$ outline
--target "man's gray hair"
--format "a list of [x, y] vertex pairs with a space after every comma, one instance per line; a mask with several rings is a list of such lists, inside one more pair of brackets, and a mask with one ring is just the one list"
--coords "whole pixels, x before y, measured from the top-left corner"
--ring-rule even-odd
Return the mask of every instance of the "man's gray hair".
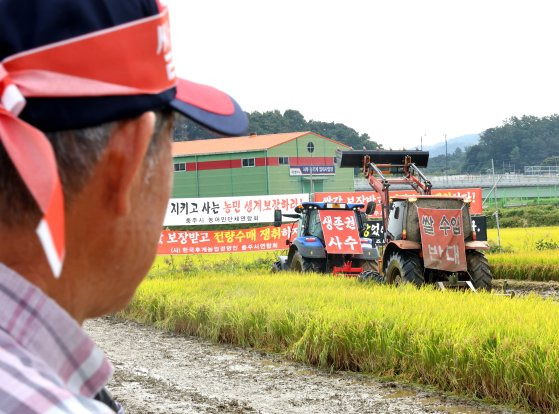
[[[117, 122], [110, 122], [98, 126], [82, 129], [45, 133], [51, 143], [56, 156], [59, 173], [63, 188], [66, 206], [70, 205], [75, 197], [84, 187], [91, 175], [95, 166], [100, 159], [106, 147], [109, 138]], [[38, 220], [40, 215], [38, 207], [15, 168], [2, 145], [0, 145], [0, 223], [9, 227], [30, 225]], [[146, 159], [148, 170], [154, 162], [158, 151], [156, 150], [164, 139], [168, 139], [162, 131], [171, 118], [171, 112], [156, 112], [156, 123]], [[36, 165], [37, 169], [41, 170], [41, 165]]]

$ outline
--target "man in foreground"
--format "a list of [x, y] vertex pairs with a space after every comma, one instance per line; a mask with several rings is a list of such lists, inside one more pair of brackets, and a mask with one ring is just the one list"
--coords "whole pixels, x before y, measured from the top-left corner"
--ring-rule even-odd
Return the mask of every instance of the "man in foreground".
[[230, 97], [214, 89], [175, 78], [166, 9], [157, 0], [85, 0], [75, 1], [39, 0], [0, 0], [0, 203], [0, 413], [113, 412], [121, 408], [102, 390], [112, 373], [112, 366], [79, 326], [85, 320], [124, 308], [153, 261], [171, 187], [172, 161], [169, 136], [172, 126], [173, 109], [226, 136], [243, 134], [247, 126], [246, 116]]

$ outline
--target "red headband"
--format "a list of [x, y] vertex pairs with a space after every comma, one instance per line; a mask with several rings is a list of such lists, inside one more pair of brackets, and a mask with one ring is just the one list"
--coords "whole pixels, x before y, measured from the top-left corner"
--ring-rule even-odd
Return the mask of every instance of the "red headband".
[[25, 97], [86, 97], [158, 94], [175, 86], [176, 82], [169, 34], [168, 11], [163, 7], [160, 14], [121, 25], [27, 51], [9, 57], [0, 63], [0, 139], [6, 151], [43, 214], [36, 231], [54, 276], [60, 277], [65, 253], [64, 228], [64, 206], [63, 193], [51, 144], [42, 132], [19, 118], [19, 114], [25, 105]]

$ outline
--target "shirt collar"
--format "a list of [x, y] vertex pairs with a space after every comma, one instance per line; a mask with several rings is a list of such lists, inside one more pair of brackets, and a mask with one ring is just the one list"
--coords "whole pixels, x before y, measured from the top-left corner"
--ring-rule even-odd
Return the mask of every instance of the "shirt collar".
[[112, 375], [113, 368], [102, 352], [93, 342], [77, 322], [60, 306], [37, 287], [12, 270], [0, 263], [0, 329], [4, 331], [31, 354], [39, 359], [57, 375], [63, 385], [73, 393], [90, 398], [103, 388]]

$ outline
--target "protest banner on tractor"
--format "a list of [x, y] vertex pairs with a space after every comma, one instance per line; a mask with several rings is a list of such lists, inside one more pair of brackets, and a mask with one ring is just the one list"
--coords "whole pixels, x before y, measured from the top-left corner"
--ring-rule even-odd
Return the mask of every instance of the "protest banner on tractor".
[[319, 215], [324, 236], [325, 250], [330, 254], [362, 254], [361, 242], [359, 235], [359, 231], [355, 218], [355, 212], [352, 210], [319, 210]]
[[463, 229], [462, 222], [462, 211], [458, 209], [441, 209], [421, 208], [417, 207], [421, 236], [421, 244], [425, 268], [436, 269], [453, 272], [466, 271], [467, 267]]

